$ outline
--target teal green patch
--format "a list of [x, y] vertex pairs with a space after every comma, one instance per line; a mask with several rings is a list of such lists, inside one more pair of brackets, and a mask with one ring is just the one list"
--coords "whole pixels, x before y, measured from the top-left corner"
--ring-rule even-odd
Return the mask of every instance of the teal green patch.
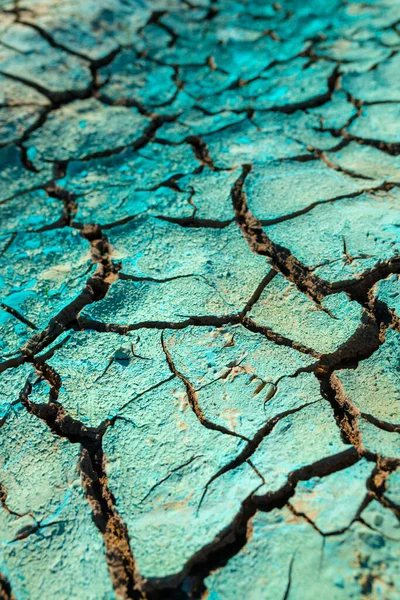
[[[371, 464], [364, 460], [351, 467], [323, 478], [313, 478], [298, 485], [295, 497], [290, 501], [297, 513], [301, 513], [309, 517], [324, 534], [333, 534], [349, 527], [362, 505], [367, 493], [366, 481], [371, 474], [372, 468]], [[335, 511], [332, 511], [332, 502], [335, 506]]]
[[[128, 525], [132, 542], [137, 549], [136, 555], [141, 572], [148, 577], [164, 577], [179, 572], [193, 553], [199, 550], [227, 525], [237, 512], [243, 499], [260, 484], [260, 479], [248, 465], [244, 465], [239, 472], [233, 472], [213, 490], [206, 505], [197, 512], [205, 484], [218, 468], [237, 454], [244, 442], [217, 432], [209, 431], [202, 427], [188, 406], [183, 385], [178, 381], [173, 381], [133, 402], [124, 412], [122, 420], [117, 420], [114, 426], [107, 432], [104, 445], [109, 461], [108, 474], [112, 490], [119, 496], [118, 508]], [[134, 494], [131, 481], [135, 481]]]
[[324, 300], [321, 307], [316, 306], [312, 301], [298, 291], [295, 286], [289, 283], [278, 274], [263, 292], [259, 301], [249, 314], [256, 322], [270, 327], [275, 331], [309, 347], [321, 353], [328, 353], [333, 351], [347, 340], [357, 329], [360, 325], [363, 312], [359, 304], [350, 301], [344, 293], [331, 296]]
[[255, 216], [263, 220], [271, 220], [305, 210], [314, 204], [332, 202], [337, 198], [345, 198], [349, 195], [360, 193], [368, 187], [365, 180], [349, 177], [326, 166], [319, 161], [302, 163], [286, 161], [280, 164], [274, 163], [257, 165], [251, 172], [246, 180], [245, 189], [249, 199], [249, 206]]
[[[43, 86], [47, 91], [54, 92], [76, 89], [80, 91], [85, 90], [90, 83], [90, 71], [86, 62], [71, 54], [53, 46], [37, 31], [30, 27], [15, 23], [6, 28], [1, 37], [3, 44], [0, 50], [1, 67], [0, 71], [6, 75], [19, 77], [23, 81], [34, 86]], [[21, 54], [25, 56], [21, 61]], [[36, 52], [31, 52], [34, 47]]]
[[[268, 234], [278, 243], [290, 248], [296, 257], [315, 269], [319, 276], [333, 281], [353, 278], [375, 265], [377, 261], [392, 258], [399, 246], [399, 229], [395, 224], [398, 218], [398, 192], [390, 196], [384, 194], [370, 195], [364, 194], [355, 198], [348, 198], [332, 203], [318, 206], [308, 213], [295, 219], [274, 225], [267, 229]], [[346, 244], [346, 249], [350, 255], [350, 259], [344, 254], [344, 240]]]
[[[386, 334], [386, 341], [371, 357], [359, 363], [357, 369], [345, 370], [341, 371], [339, 376], [344, 386], [344, 391], [353, 401], [362, 413], [366, 413], [378, 419], [394, 424], [398, 423], [399, 419], [400, 395], [400, 389], [398, 377], [399, 366], [399, 336], [394, 330], [388, 330]], [[392, 437], [396, 438], [398, 434], [393, 433]], [[383, 397], [385, 401], [381, 402]]]
[[[69, 159], [80, 159], [110, 150], [122, 149], [140, 138], [148, 124], [147, 119], [139, 114], [135, 108], [105, 106], [93, 98], [89, 100], [78, 100], [65, 106], [50, 114], [43, 126], [29, 137], [28, 145], [37, 147], [38, 157], [34, 160], [34, 164], [41, 168], [42, 161], [61, 161]], [[86, 120], [86, 125], [83, 129], [78, 125], [81, 120]], [[61, 138], [62, 144], [57, 143]]]
[[216, 600], [230, 600], [242, 595], [255, 600], [262, 597], [268, 600], [278, 597], [284, 597], [290, 581], [290, 595], [294, 600], [327, 595], [334, 600], [343, 600], [354, 597], [362, 597], [366, 578], [372, 589], [373, 597], [383, 597], [393, 600], [397, 597], [397, 584], [399, 577], [398, 563], [395, 556], [397, 546], [395, 541], [371, 530], [364, 525], [355, 523], [346, 533], [333, 537], [323, 538], [303, 518], [295, 516], [285, 507], [280, 511], [276, 509], [269, 513], [259, 513], [253, 521], [254, 531], [245, 549], [229, 562], [225, 568], [209, 576], [207, 581], [210, 597]]
[[400, 132], [398, 126], [400, 111], [400, 103], [387, 104], [389, 105], [381, 104], [367, 106], [363, 111], [359, 118], [351, 124], [348, 130], [351, 135], [366, 140], [381, 140], [385, 143], [394, 144], [400, 144]]
[[277, 490], [286, 483], [289, 473], [304, 466], [315, 462], [345, 450], [346, 446], [342, 442], [329, 406], [322, 402], [318, 402], [297, 413], [288, 416], [280, 421], [273, 430], [262, 442], [252, 457], [252, 462], [262, 475], [264, 479], [264, 486], [256, 493], [260, 495]]
[[397, 600], [399, 596], [400, 489], [399, 406], [399, 324], [400, 88], [399, 84], [400, 6], [398, 0], [341, 1], [153, 0], [2, 0], [0, 30], [0, 477], [0, 597], [9, 600], [114, 600], [141, 599], [283, 600]]
[[0, 512], [1, 569], [8, 573], [12, 588], [18, 598], [28, 600], [43, 598], [43, 589], [49, 598], [67, 599], [83, 596], [94, 600], [100, 597], [109, 600], [115, 598], [109, 579], [106, 566], [102, 539], [92, 520], [90, 508], [83, 495], [77, 464], [80, 446], [71, 444], [52, 435], [44, 424], [19, 407], [2, 427], [1, 456], [1, 483], [6, 494], [5, 505], [8, 509]]

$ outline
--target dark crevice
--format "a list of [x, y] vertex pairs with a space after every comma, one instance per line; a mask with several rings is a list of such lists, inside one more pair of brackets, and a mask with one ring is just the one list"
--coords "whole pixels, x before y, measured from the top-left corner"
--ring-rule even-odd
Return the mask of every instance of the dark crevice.
[[158, 487], [173, 476], [173, 474], [183, 469], [187, 466], [191, 464], [203, 455], [198, 455], [189, 459], [182, 464], [170, 470], [166, 476], [162, 478], [154, 484], [140, 501], [142, 504], [152, 493]]
[[293, 554], [292, 556], [289, 563], [288, 575], [288, 579], [287, 584], [284, 595], [283, 600], [288, 600], [291, 588], [292, 582], [292, 573], [294, 561], [295, 556]]
[[193, 217], [195, 216], [183, 217], [172, 217], [161, 215], [157, 215], [157, 219], [179, 225], [185, 228], [201, 228], [222, 229], [227, 227], [234, 222], [234, 218], [223, 221], [220, 221], [212, 219]]
[[146, 598], [141, 590], [142, 580], [138, 572], [131, 548], [127, 528], [115, 508], [115, 500], [108, 486], [102, 442], [106, 428], [97, 428], [87, 427], [67, 414], [58, 399], [62, 381], [57, 372], [43, 360], [34, 360], [33, 364], [38, 375], [46, 381], [50, 389], [48, 403], [38, 404], [31, 401], [29, 397], [32, 389], [29, 379], [20, 394], [20, 401], [29, 413], [42, 420], [54, 435], [68, 439], [69, 443], [80, 444], [82, 449], [79, 464], [83, 488], [88, 502], [92, 510], [93, 521], [103, 537], [107, 563], [111, 579], [117, 598], [125, 600]]
[[0, 572], [0, 600], [16, 600], [16, 599], [12, 591], [10, 582], [8, 580], [4, 574]]
[[201, 276], [194, 274], [190, 274], [178, 275], [167, 277], [161, 278], [157, 278], [149, 276], [137, 276], [120, 272], [119, 277], [120, 280], [124, 280], [138, 282], [146, 282], [163, 283], [173, 281], [180, 279], [190, 278], [195, 277], [199, 278]]
[[248, 207], [245, 193], [243, 189], [245, 180], [251, 169], [251, 165], [244, 165], [242, 169], [242, 173], [235, 183], [231, 191], [232, 202], [235, 213], [236, 221], [241, 231], [251, 250], [255, 253], [269, 258], [271, 262], [271, 266], [284, 275], [284, 276], [295, 284], [297, 288], [318, 303], [327, 295], [329, 289], [327, 283], [313, 274], [310, 268], [304, 265], [286, 248], [272, 241], [265, 233], [262, 229], [260, 221], [254, 217]]
[[317, 351], [282, 335], [274, 331], [267, 326], [259, 325], [251, 319], [238, 313], [221, 316], [206, 315], [202, 316], [190, 316], [186, 319], [182, 321], [144, 321], [127, 325], [123, 325], [111, 323], [105, 323], [91, 319], [83, 315], [79, 317], [76, 322], [71, 324], [71, 328], [78, 330], [91, 330], [99, 332], [110, 332], [117, 333], [124, 336], [129, 334], [129, 332], [142, 329], [173, 330], [180, 330], [190, 327], [221, 327], [225, 325], [236, 325], [240, 324], [250, 331], [262, 335], [274, 343], [296, 349], [301, 353], [308, 354], [317, 358], [321, 356]]
[[341, 383], [338, 377], [333, 372], [330, 376], [323, 375], [320, 369], [317, 374], [320, 380], [321, 388], [321, 394], [331, 405], [337, 424], [341, 431], [342, 439], [345, 444], [352, 444], [357, 450], [362, 455], [364, 448], [359, 427], [358, 421], [360, 414], [359, 410], [345, 394]]
[[265, 289], [274, 278], [277, 273], [275, 270], [271, 269], [265, 276], [261, 281], [248, 301], [240, 312], [239, 314], [243, 317], [246, 316], [249, 311], [251, 311], [255, 304], [257, 303]]
[[213, 572], [225, 566], [230, 558], [237, 555], [245, 546], [250, 538], [252, 529], [251, 521], [258, 510], [269, 512], [276, 508], [282, 508], [294, 494], [298, 483], [316, 477], [323, 477], [347, 468], [357, 463], [361, 459], [353, 447], [343, 452], [326, 458], [291, 472], [286, 483], [276, 491], [259, 495], [256, 491], [249, 495], [242, 503], [240, 509], [229, 525], [217, 534], [213, 541], [194, 554], [184, 567], [181, 572], [163, 579], [149, 579], [145, 585], [150, 600], [162, 600], [166, 598], [176, 599], [189, 597], [180, 595], [184, 589], [192, 589], [192, 598], [199, 598], [205, 590], [204, 579]]
[[51, 47], [55, 48], [89, 62], [90, 60], [87, 56], [71, 49], [61, 43], [57, 42], [51, 34], [45, 29], [33, 21], [25, 21], [19, 17], [15, 22], [26, 27], [34, 29], [44, 39], [48, 42]]
[[368, 413], [361, 412], [360, 415], [361, 417], [380, 429], [389, 432], [400, 433], [400, 424], [393, 424], [379, 419]]
[[11, 315], [16, 318], [21, 322], [25, 324], [32, 329], [37, 330], [37, 326], [28, 319], [25, 317], [18, 311], [14, 308], [9, 306], [2, 302], [0, 302], [0, 308], [7, 312]]

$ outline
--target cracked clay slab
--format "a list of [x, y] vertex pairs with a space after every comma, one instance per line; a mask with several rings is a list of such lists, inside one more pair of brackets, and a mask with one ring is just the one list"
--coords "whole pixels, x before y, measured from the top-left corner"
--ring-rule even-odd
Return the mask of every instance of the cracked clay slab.
[[0, 600], [397, 600], [400, 596], [400, 337], [400, 235], [400, 5], [398, 0], [308, 0], [98, 0], [1, 0], [0, 5], [0, 537]]

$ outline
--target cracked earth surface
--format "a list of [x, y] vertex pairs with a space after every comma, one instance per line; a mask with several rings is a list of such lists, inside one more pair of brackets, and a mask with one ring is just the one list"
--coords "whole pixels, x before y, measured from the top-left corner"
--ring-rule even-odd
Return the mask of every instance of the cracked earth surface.
[[400, 1], [286, 0], [274, 5], [258, 0], [88, 0], [0, 0], [0, 161], [3, 175], [0, 190], [1, 381], [0, 406], [0, 598], [4, 600], [206, 599], [303, 600], [312, 598], [394, 600], [400, 597], [399, 309], [400, 105]]

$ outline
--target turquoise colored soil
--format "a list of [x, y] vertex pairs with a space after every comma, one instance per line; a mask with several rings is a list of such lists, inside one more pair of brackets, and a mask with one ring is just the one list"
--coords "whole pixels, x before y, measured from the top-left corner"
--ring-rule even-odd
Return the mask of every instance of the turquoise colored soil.
[[400, 2], [396, 0], [282, 0], [275, 4], [259, 0], [0, 0], [0, 600], [317, 600], [397, 600], [400, 596], [400, 256]]

